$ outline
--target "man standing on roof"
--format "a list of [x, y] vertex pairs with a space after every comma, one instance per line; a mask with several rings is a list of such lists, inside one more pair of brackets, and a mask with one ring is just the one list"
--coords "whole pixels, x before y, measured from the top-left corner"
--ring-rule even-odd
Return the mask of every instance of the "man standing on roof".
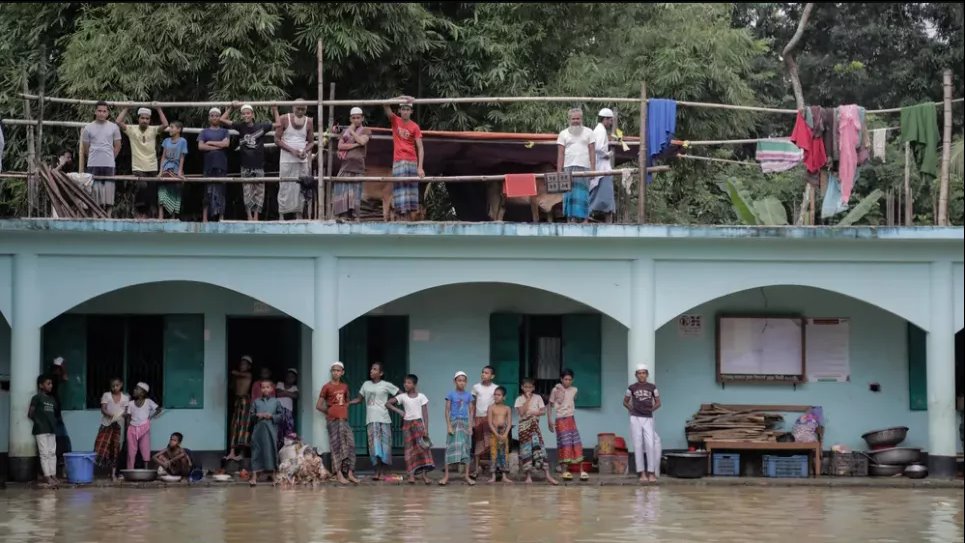
[[[226, 150], [230, 144], [230, 135], [228, 130], [221, 125], [222, 112], [219, 108], [213, 107], [208, 111], [209, 127], [203, 129], [197, 139], [199, 151], [203, 153], [203, 171], [205, 177], [215, 178], [227, 176], [227, 157]], [[225, 184], [218, 182], [207, 182], [205, 186], [202, 213], [202, 222], [207, 223], [209, 218], [218, 217], [219, 221], [225, 210]]]
[[[265, 176], [264, 161], [264, 138], [267, 133], [277, 127], [279, 116], [277, 107], [272, 107], [275, 123], [256, 123], [254, 119], [254, 111], [251, 105], [245, 104], [240, 107], [242, 123], [235, 123], [230, 120], [230, 115], [237, 103], [232, 103], [221, 117], [221, 123], [225, 126], [237, 130], [239, 134], [239, 142], [241, 177], [248, 178], [261, 178]], [[243, 183], [244, 204], [248, 221], [258, 221], [264, 205], [265, 183]]]
[[[341, 167], [338, 173], [338, 177], [359, 177], [365, 175], [365, 163], [367, 144], [371, 135], [370, 129], [363, 126], [363, 110], [358, 107], [353, 107], [350, 112], [350, 125], [343, 129], [338, 141], [338, 156], [341, 162]], [[360, 209], [362, 190], [362, 183], [335, 183], [333, 189], [333, 212], [336, 217], [346, 216], [350, 219], [357, 219]], [[335, 126], [331, 132], [335, 137]]]
[[[279, 178], [297, 178], [311, 175], [311, 152], [314, 145], [313, 120], [306, 116], [308, 106], [299, 98], [291, 112], [280, 118], [275, 131], [275, 142], [280, 149], [279, 168]], [[284, 220], [286, 214], [294, 214], [296, 220], [301, 220], [304, 206], [300, 185], [297, 181], [279, 182], [278, 201], [280, 219]]]
[[[591, 178], [589, 185], [590, 195], [589, 213], [603, 213], [606, 223], [612, 223], [615, 211], [615, 199], [612, 175]], [[610, 149], [609, 140], [609, 134], [614, 130], [614, 114], [610, 108], [602, 108], [598, 114], [598, 124], [594, 130], [594, 144], [596, 155], [596, 168], [600, 171], [610, 171], [613, 153]]]
[[[103, 101], [98, 101], [95, 107], [95, 120], [84, 127], [81, 138], [81, 152], [82, 158], [86, 158], [86, 165], [85, 172], [95, 177], [99, 176], [114, 177], [116, 164], [115, 159], [121, 148], [121, 134], [117, 125], [109, 121], [109, 111], [108, 104]], [[115, 182], [111, 180], [102, 180], [94, 179], [92, 194], [96, 204], [102, 207], [109, 216], [114, 205], [115, 197]]]
[[[137, 110], [138, 122], [136, 126], [129, 125], [124, 122], [129, 108], [122, 109], [115, 122], [123, 133], [128, 137], [131, 149], [132, 175], [140, 177], [156, 177], [158, 173], [158, 165], [156, 145], [157, 135], [168, 128], [168, 121], [162, 109], [157, 108], [160, 121], [160, 125], [150, 125], [152, 113], [149, 108], [142, 107]], [[157, 211], [157, 188], [155, 183], [140, 181], [135, 184], [136, 189], [134, 203], [135, 218], [153, 218]]]
[[[596, 165], [595, 137], [593, 131], [583, 125], [583, 114], [581, 108], [572, 108], [568, 112], [569, 127], [559, 133], [557, 142], [558, 148], [557, 172], [565, 171], [569, 173], [594, 170]], [[574, 177], [572, 181], [571, 190], [564, 194], [564, 214], [571, 223], [580, 220], [584, 223], [588, 222], [589, 212], [589, 185], [587, 177]]]
[[[393, 162], [392, 173], [393, 177], [424, 177], [425, 173], [423, 168], [424, 158], [424, 150], [421, 130], [418, 124], [411, 120], [413, 98], [409, 96], [401, 96], [396, 99], [407, 101], [399, 106], [399, 115], [394, 114], [390, 105], [384, 104], [384, 110], [391, 123], [393, 142]], [[395, 212], [410, 221], [415, 221], [419, 207], [419, 182], [413, 183], [393, 183], [393, 207]]]

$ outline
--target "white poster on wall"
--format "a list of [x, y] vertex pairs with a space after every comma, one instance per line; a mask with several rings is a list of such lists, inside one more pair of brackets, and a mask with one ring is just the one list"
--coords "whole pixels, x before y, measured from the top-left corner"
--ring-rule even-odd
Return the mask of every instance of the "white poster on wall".
[[850, 333], [849, 318], [808, 318], [805, 332], [806, 344], [806, 366], [808, 382], [848, 382], [850, 378]]
[[682, 315], [677, 318], [677, 332], [679, 338], [701, 338], [704, 334], [704, 329], [702, 315]]

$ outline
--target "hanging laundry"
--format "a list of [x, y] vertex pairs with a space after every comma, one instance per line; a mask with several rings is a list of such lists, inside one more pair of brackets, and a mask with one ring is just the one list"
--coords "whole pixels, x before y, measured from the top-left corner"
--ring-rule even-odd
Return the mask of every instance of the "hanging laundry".
[[625, 168], [620, 170], [621, 174], [621, 184], [623, 187], [626, 194], [629, 195], [632, 193], [633, 177], [630, 169]]
[[938, 157], [937, 152], [939, 137], [936, 108], [931, 102], [917, 105], [901, 108], [901, 140], [911, 144], [911, 149], [920, 174], [925, 182], [937, 177]]
[[838, 131], [839, 158], [838, 173], [840, 180], [841, 201], [846, 205], [849, 200], [854, 184], [858, 161], [858, 148], [861, 142], [860, 133], [861, 128], [860, 113], [856, 105], [846, 105], [838, 107], [838, 116], [839, 120]]
[[822, 203], [821, 216], [824, 219], [830, 218], [848, 209], [848, 205], [842, 202], [842, 193], [838, 178], [833, 174], [828, 175], [827, 189]]
[[788, 140], [776, 140], [758, 141], [755, 156], [756, 160], [761, 163], [762, 173], [773, 173], [786, 171], [791, 169], [798, 165], [803, 159], [803, 151]]
[[528, 197], [537, 195], [537, 191], [535, 174], [530, 173], [528, 174], [506, 174], [504, 177], [504, 193], [508, 198], [519, 197]]
[[872, 157], [881, 161], [885, 163], [886, 155], [886, 141], [887, 129], [876, 129], [871, 131], [872, 149]]
[[[647, 167], [652, 166], [654, 157], [662, 153], [670, 144], [676, 129], [676, 114], [677, 104], [675, 100], [653, 98], [648, 100], [647, 137], [648, 148]], [[647, 182], [652, 182], [652, 174], [647, 173]]]
[[819, 171], [827, 162], [827, 156], [824, 141], [822, 138], [815, 137], [812, 131], [808, 126], [802, 113], [798, 112], [794, 128], [789, 140], [802, 150], [804, 154], [804, 163], [809, 173], [813, 174]]

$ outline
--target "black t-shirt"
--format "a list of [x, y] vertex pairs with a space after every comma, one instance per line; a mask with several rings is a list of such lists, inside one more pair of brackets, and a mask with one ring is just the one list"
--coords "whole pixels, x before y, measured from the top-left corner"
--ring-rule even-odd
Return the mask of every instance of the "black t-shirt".
[[233, 128], [239, 132], [240, 163], [242, 168], [253, 169], [264, 169], [264, 137], [268, 132], [272, 130], [272, 124], [268, 123], [255, 123], [250, 126], [243, 122], [233, 124]]
[[631, 416], [645, 417], [649, 418], [653, 416], [653, 408], [655, 403], [655, 399], [659, 397], [659, 393], [655, 385], [648, 382], [642, 383], [638, 382], [629, 386], [626, 395], [631, 398]]

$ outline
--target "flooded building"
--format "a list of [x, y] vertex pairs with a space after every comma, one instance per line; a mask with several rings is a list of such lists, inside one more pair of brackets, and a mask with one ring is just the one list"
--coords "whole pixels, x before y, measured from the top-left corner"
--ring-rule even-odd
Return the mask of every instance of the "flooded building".
[[[638, 363], [648, 364], [663, 401], [656, 423], [665, 448], [685, 448], [684, 422], [704, 403], [822, 406], [826, 420], [825, 449], [837, 443], [861, 450], [863, 432], [889, 426], [909, 426], [907, 444], [930, 452], [932, 474], [949, 474], [961, 445], [955, 395], [961, 394], [960, 351], [965, 293], [962, 228], [797, 228], [477, 223], [192, 223], [149, 221], [83, 221], [38, 219], [0, 221], [0, 374], [8, 385], [0, 393], [0, 450], [9, 457], [11, 479], [31, 478], [36, 453], [26, 410], [38, 374], [57, 356], [65, 358], [68, 377], [61, 393], [65, 420], [75, 450], [91, 450], [100, 420], [99, 399], [113, 376], [123, 377], [128, 387], [143, 380], [167, 412], [154, 422], [152, 449], [161, 449], [171, 431], [181, 432], [191, 450], [221, 454], [226, 449], [229, 413], [229, 369], [245, 354], [279, 379], [287, 367], [300, 370], [296, 425], [306, 440], [327, 449], [325, 423], [313, 406], [333, 360], [344, 361], [350, 386], [357, 390], [373, 361], [385, 362], [387, 377], [399, 383], [406, 372], [420, 375], [420, 390], [430, 398], [432, 442], [445, 444], [444, 397], [457, 370], [467, 371], [475, 383], [484, 364], [496, 366], [497, 381], [516, 395], [521, 378], [532, 377], [545, 392], [563, 367], [574, 369], [579, 390], [576, 416], [588, 454], [602, 432], [630, 434], [622, 397]], [[800, 378], [747, 383], [720, 378], [728, 369], [718, 321], [729, 316], [798, 318], [812, 327], [833, 322], [836, 332], [815, 345], [802, 333], [798, 368], [771, 368], [769, 358], [758, 359], [761, 374], [798, 373]], [[362, 406], [351, 407], [360, 454], [365, 454]], [[760, 337], [780, 338], [762, 329]], [[759, 346], [772, 354], [776, 345]]]

